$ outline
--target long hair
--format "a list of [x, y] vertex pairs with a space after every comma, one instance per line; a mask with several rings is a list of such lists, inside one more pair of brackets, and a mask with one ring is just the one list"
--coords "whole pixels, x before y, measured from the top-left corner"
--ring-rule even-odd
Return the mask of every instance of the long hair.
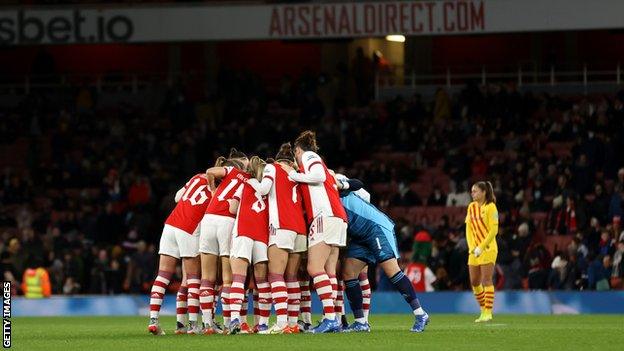
[[[296, 162], [295, 160], [295, 156], [290, 143], [289, 142], [281, 145], [279, 150], [275, 157], [274, 161], [276, 162], [280, 162], [285, 163], [293, 167]], [[267, 158], [267, 163], [273, 163], [271, 162], [270, 162]]]
[[252, 156], [249, 162], [248, 169], [249, 173], [255, 178], [259, 180], [261, 180], [264, 169], [266, 165], [266, 162], [259, 157], [257, 156]]
[[295, 147], [298, 147], [305, 151], [309, 151], [318, 152], [318, 146], [316, 140], [316, 136], [314, 132], [309, 130], [306, 130], [300, 134], [297, 138], [294, 143]]
[[490, 181], [480, 181], [474, 184], [480, 189], [485, 192], [485, 204], [493, 203], [496, 204], [496, 198], [494, 192], [493, 187]]
[[248, 158], [246, 154], [244, 152], [240, 151], [235, 148], [231, 148], [230, 150], [229, 159], [246, 159]]
[[238, 159], [226, 159], [225, 157], [221, 156], [216, 159], [215, 163], [215, 167], [226, 167], [228, 166], [236, 168], [244, 171], [244, 166], [243, 162]]

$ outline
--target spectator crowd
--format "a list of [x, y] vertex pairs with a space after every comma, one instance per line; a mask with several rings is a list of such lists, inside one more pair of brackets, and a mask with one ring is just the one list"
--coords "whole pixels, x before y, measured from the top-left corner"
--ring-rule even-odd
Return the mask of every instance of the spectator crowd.
[[214, 159], [233, 146], [264, 157], [273, 155], [280, 143], [290, 140], [303, 128], [316, 129], [322, 156], [333, 169], [363, 180], [372, 193], [372, 201], [394, 218], [403, 266], [421, 262], [436, 275], [431, 287], [436, 290], [460, 290], [468, 288], [464, 219], [471, 183], [484, 178], [493, 181], [500, 215], [499, 252], [495, 281], [499, 289], [622, 289], [624, 238], [621, 223], [624, 195], [624, 141], [624, 94], [563, 96], [518, 91], [513, 84], [476, 85], [469, 82], [460, 93], [451, 96], [441, 88], [430, 101], [417, 95], [379, 103], [357, 94], [357, 104], [344, 94], [355, 78], [340, 66], [334, 74], [284, 77], [277, 89], [268, 89], [258, 77], [246, 72], [222, 70], [215, 90], [192, 98], [183, 82], [170, 88], [155, 82], [142, 93], [151, 98], [142, 104], [129, 91], [113, 104], [106, 104], [106, 94], [82, 86], [63, 99], [53, 98], [51, 91], [36, 90], [0, 112], [0, 147], [6, 155], [0, 177], [0, 249], [4, 279], [18, 283], [27, 267], [44, 267], [49, 271], [53, 294], [92, 294], [141, 293], [148, 291], [157, 265], [158, 240], [164, 220], [174, 205], [173, 194], [188, 178], [210, 166]]

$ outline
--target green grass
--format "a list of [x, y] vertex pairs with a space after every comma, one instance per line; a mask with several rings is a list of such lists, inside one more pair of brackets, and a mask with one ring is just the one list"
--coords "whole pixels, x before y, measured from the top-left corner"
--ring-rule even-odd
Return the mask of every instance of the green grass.
[[426, 331], [420, 334], [408, 332], [413, 320], [410, 315], [372, 315], [371, 320], [373, 331], [369, 334], [291, 335], [273, 335], [199, 336], [173, 335], [174, 317], [163, 317], [161, 321], [168, 335], [160, 337], [149, 335], [146, 330], [147, 318], [135, 317], [48, 317], [36, 318], [24, 317], [12, 319], [13, 339], [13, 348], [17, 350], [151, 350], [237, 350], [241, 351], [286, 350], [298, 351], [303, 350], [430, 350], [434, 349], [494, 351], [501, 350], [622, 350], [624, 343], [624, 315], [538, 316], [498, 315], [491, 324], [478, 325], [472, 322], [475, 316], [463, 315], [434, 315]]

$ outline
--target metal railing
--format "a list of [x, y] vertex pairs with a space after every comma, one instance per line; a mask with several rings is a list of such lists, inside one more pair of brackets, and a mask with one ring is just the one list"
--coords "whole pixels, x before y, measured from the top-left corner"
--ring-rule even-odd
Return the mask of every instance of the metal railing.
[[490, 70], [485, 65], [478, 71], [455, 73], [453, 68], [447, 67], [442, 74], [419, 74], [414, 71], [402, 66], [396, 66], [386, 72], [378, 73], [375, 78], [375, 95], [378, 99], [383, 89], [411, 88], [413, 89], [426, 86], [446, 87], [448, 89], [463, 85], [470, 81], [485, 85], [491, 83], [514, 83], [519, 87], [535, 85], [556, 87], [554, 86], [565, 84], [574, 84], [584, 88], [594, 84], [614, 84], [618, 86], [622, 84], [622, 66], [618, 63], [613, 69], [601, 70], [591, 70], [587, 64], [582, 65], [582, 69], [563, 70], [552, 66], [547, 70], [539, 70], [520, 66], [514, 71], [500, 71]]
[[3, 77], [0, 81], [0, 92], [6, 93], [9, 92], [17, 94], [29, 94], [32, 90], [43, 89], [72, 89], [84, 86], [94, 88], [97, 92], [108, 91], [126, 91], [135, 93], [148, 87], [155, 83], [164, 84], [169, 87], [179, 82], [206, 78], [206, 72], [194, 71], [188, 71], [184, 72], [146, 72], [124, 73], [96, 74], [89, 73], [79, 74], [28, 75], [19, 76]]

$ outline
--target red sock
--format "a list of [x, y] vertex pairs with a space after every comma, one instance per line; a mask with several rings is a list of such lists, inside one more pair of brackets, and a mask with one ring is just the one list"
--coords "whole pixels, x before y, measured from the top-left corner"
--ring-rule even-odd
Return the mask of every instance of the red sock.
[[198, 275], [194, 274], [187, 274], [188, 294], [188, 304], [189, 322], [197, 322], [199, 311], [199, 300], [200, 280]]
[[241, 323], [245, 323], [247, 322], [248, 302], [248, 293], [249, 292], [245, 291], [244, 299], [243, 299], [240, 311], [240, 318]]
[[224, 325], [229, 325], [231, 319], [230, 298], [230, 291], [231, 287], [229, 286], [223, 286], [221, 292], [221, 302]]
[[363, 306], [364, 318], [368, 319], [370, 309], [371, 297], [371, 289], [367, 273], [360, 273], [359, 278], [359, 283], [362, 291], [363, 301]]
[[299, 281], [300, 288], [301, 292], [301, 299], [300, 310], [303, 322], [308, 323], [312, 323], [311, 314], [311, 295], [310, 290], [309, 281]]
[[337, 283], [337, 294], [335, 308], [336, 313], [340, 316], [345, 313], [344, 312], [344, 308], [343, 310], [344, 302], [344, 298], [343, 294], [344, 290], [344, 282], [340, 280]]
[[200, 293], [199, 300], [202, 313], [202, 320], [206, 327], [211, 324], [213, 319], [213, 308], [215, 296], [214, 282], [202, 278], [200, 288]]
[[312, 275], [313, 283], [318, 295], [321, 300], [323, 306], [324, 318], [331, 320], [335, 320], [335, 315], [334, 302], [332, 297], [333, 291], [330, 279], [328, 275], [324, 271], [316, 274]]
[[265, 280], [261, 281], [256, 280], [258, 291], [259, 322], [257, 323], [261, 324], [268, 325], [269, 321], [271, 305], [271, 290], [269, 282]]
[[187, 286], [181, 285], [176, 295], [176, 318], [177, 322], [183, 325], [187, 325], [187, 314], [188, 310], [187, 299], [188, 290]]
[[229, 303], [231, 318], [240, 320], [240, 315], [241, 307], [243, 303], [245, 292], [244, 286], [246, 277], [245, 275], [235, 274], [233, 276], [233, 281], [229, 291]]
[[271, 295], [276, 313], [277, 321], [278, 326], [282, 327], [287, 325], [288, 311], [287, 306], [288, 297], [287, 288], [282, 274], [269, 273], [268, 275], [271, 288]]
[[298, 280], [296, 275], [294, 276], [286, 276], [286, 282], [288, 297], [288, 322], [290, 326], [296, 325], [298, 320], [300, 310], [301, 300], [301, 292]]
[[253, 309], [254, 325], [260, 324], [259, 323], [260, 314], [259, 303], [259, 293], [256, 285], [256, 289], [253, 290]]
[[158, 275], [154, 281], [151, 289], [150, 300], [150, 318], [158, 318], [160, 310], [166, 290], [170, 282], [173, 272], [168, 272], [159, 270]]

